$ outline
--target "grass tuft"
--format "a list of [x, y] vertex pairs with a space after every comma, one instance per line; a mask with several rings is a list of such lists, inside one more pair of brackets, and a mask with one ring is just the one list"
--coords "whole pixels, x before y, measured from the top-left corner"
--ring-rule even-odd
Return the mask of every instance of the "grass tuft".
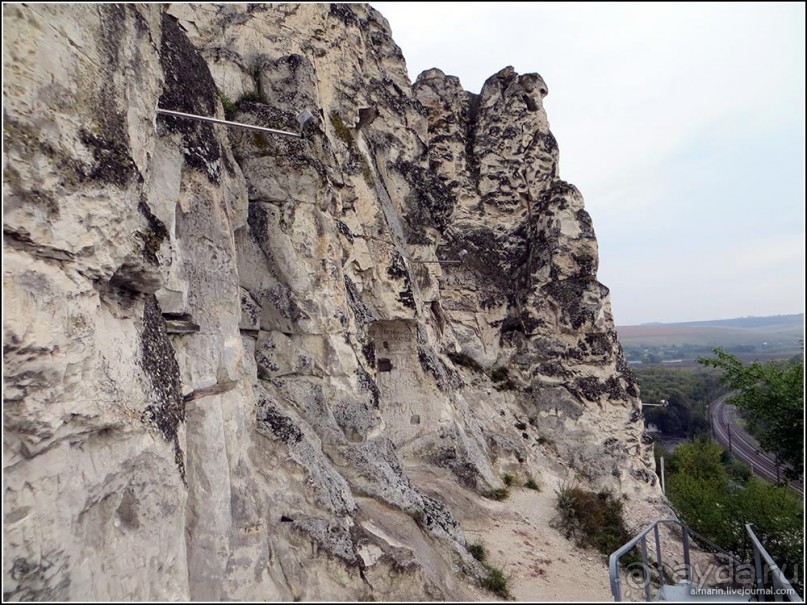
[[487, 557], [487, 553], [486, 548], [483, 542], [478, 541], [466, 546], [466, 548], [471, 555], [477, 560], [481, 562], [485, 561]]
[[524, 487], [530, 489], [541, 492], [541, 490], [540, 486], [536, 483], [532, 477], [529, 477], [527, 481], [524, 483]]
[[481, 586], [500, 597], [507, 599], [509, 599], [511, 596], [508, 586], [508, 579], [500, 568], [497, 568], [490, 565], [486, 565], [487, 572], [487, 576], [481, 580]]
[[353, 136], [350, 130], [336, 111], [332, 111], [330, 115], [330, 119], [337, 137], [350, 147], [354, 141]]
[[224, 92], [219, 90], [218, 95], [222, 105], [224, 111], [225, 119], [231, 120], [235, 117], [236, 109], [236, 105]]
[[243, 94], [239, 99], [235, 105], [245, 102], [250, 102], [257, 103], [266, 104], [266, 99], [260, 91], [254, 90]]
[[506, 500], [509, 496], [509, 490], [506, 488], [497, 488], [484, 493], [483, 496], [494, 500], [501, 501]]

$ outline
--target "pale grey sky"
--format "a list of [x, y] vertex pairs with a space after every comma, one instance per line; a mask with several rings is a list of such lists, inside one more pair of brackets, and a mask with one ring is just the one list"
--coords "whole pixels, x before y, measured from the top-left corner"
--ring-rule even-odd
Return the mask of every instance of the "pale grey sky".
[[520, 73], [539, 72], [550, 87], [544, 106], [560, 148], [560, 176], [582, 190], [600, 245], [600, 280], [610, 288], [616, 323], [621, 325], [657, 321], [667, 322], [804, 312], [805, 125], [805, 5], [801, 3], [423, 3], [372, 2], [387, 19], [407, 61], [411, 79], [432, 66], [459, 77], [465, 89], [478, 94], [486, 78], [510, 64]]

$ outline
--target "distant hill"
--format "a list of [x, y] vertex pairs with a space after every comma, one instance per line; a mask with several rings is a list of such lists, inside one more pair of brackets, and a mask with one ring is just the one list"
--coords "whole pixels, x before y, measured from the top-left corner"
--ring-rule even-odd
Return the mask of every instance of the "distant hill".
[[755, 317], [756, 316], [726, 319], [671, 323], [656, 322], [634, 326], [625, 326], [628, 327], [662, 326], [677, 327], [723, 327], [747, 329], [762, 329], [773, 328], [778, 329], [783, 327], [789, 329], [796, 327], [800, 330], [803, 330], [804, 322], [804, 314], [795, 314], [791, 315], [782, 315]]
[[746, 317], [716, 320], [670, 323], [657, 323], [617, 327], [619, 338], [626, 352], [629, 361], [649, 363], [674, 359], [693, 359], [699, 355], [708, 354], [715, 346], [748, 358], [764, 358], [787, 357], [803, 350], [804, 328], [804, 314], [794, 314], [762, 317]]

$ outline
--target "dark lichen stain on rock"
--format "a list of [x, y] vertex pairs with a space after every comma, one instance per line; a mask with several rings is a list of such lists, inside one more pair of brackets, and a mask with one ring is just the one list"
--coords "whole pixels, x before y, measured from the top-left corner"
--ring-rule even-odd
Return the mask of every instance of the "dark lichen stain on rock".
[[373, 408], [378, 410], [380, 399], [380, 391], [376, 383], [367, 371], [361, 366], [359, 366], [356, 371], [359, 384], [362, 388], [370, 393], [372, 400]]
[[94, 162], [83, 176], [86, 179], [99, 180], [122, 188], [129, 184], [135, 177], [142, 182], [142, 177], [129, 153], [128, 146], [119, 139], [109, 139], [102, 136], [95, 135], [84, 129], [80, 129], [79, 134], [80, 141], [91, 150]]
[[439, 389], [445, 392], [449, 392], [458, 388], [464, 385], [462, 378], [454, 368], [447, 367], [437, 356], [433, 349], [425, 342], [420, 342], [417, 347], [418, 359], [421, 366], [426, 373], [432, 375]]
[[467, 354], [460, 352], [449, 352], [445, 355], [456, 365], [460, 365], [468, 368], [476, 372], [482, 373], [484, 370], [478, 362]]
[[16, 585], [13, 590], [3, 590], [3, 601], [62, 601], [68, 599], [71, 582], [67, 555], [61, 550], [52, 550], [47, 553], [47, 557], [37, 557], [33, 560], [29, 560], [23, 557], [15, 557], [10, 567], [8, 574], [14, 582], [4, 582], [4, 588]]
[[422, 494], [423, 506], [423, 523], [427, 529], [433, 532], [435, 529], [440, 528], [446, 533], [450, 535], [454, 534], [459, 528], [459, 524], [447, 508], [443, 503], [429, 496]]
[[264, 398], [259, 399], [258, 421], [273, 435], [289, 445], [298, 443], [302, 440], [303, 436], [301, 431], [290, 418], [284, 415], [270, 402]]
[[170, 236], [166, 227], [151, 211], [147, 203], [141, 200], [138, 206], [140, 212], [146, 219], [148, 224], [147, 228], [139, 233], [143, 243], [143, 253], [145, 259], [154, 264], [158, 264], [157, 254], [164, 240]]
[[248, 204], [248, 216], [249, 234], [258, 244], [266, 241], [268, 234], [268, 225], [267, 212], [262, 203], [256, 202]]
[[581, 277], [550, 282], [542, 290], [551, 297], [560, 308], [562, 321], [576, 330], [585, 324], [594, 322], [596, 309], [584, 302], [583, 298], [586, 291], [592, 284], [598, 284], [592, 277]]
[[343, 221], [336, 219], [335, 222], [338, 232], [344, 236], [351, 244], [354, 240], [354, 236], [348, 227]]
[[179, 443], [177, 431], [180, 423], [185, 420], [185, 411], [181, 388], [179, 368], [174, 351], [167, 334], [161, 310], [155, 296], [149, 294], [145, 299], [143, 322], [143, 331], [141, 337], [141, 364], [151, 384], [151, 388], [148, 397], [149, 403], [144, 412], [144, 420], [158, 428], [166, 439], [174, 445], [175, 458], [183, 483], [185, 483], [184, 457]]
[[576, 216], [581, 232], [580, 237], [595, 238], [595, 233], [592, 220], [590, 214], [584, 209], [580, 209], [576, 212]]
[[[165, 88], [158, 104], [160, 108], [206, 116], [213, 116], [217, 108], [218, 92], [205, 61], [183, 32], [175, 18], [163, 12], [160, 58], [165, 77]], [[189, 166], [205, 174], [213, 184], [220, 183], [221, 150], [211, 124], [170, 116], [161, 116], [159, 121], [168, 131], [181, 133], [184, 141], [185, 159]]]
[[362, 352], [370, 367], [374, 369], [376, 365], [375, 348], [374, 342], [370, 341], [362, 345]]
[[397, 161], [395, 167], [409, 184], [412, 190], [412, 194], [406, 198], [408, 212], [406, 218], [417, 232], [416, 227], [431, 227], [437, 229], [440, 233], [444, 233], [448, 226], [448, 222], [456, 201], [451, 191], [435, 173], [423, 167], [407, 161]]
[[[148, 32], [148, 28], [142, 28], [142, 17], [138, 12], [123, 5], [107, 4], [99, 6], [100, 27], [99, 34], [100, 57], [103, 67], [89, 93], [95, 97], [93, 111], [90, 117], [92, 126], [79, 129], [79, 140], [92, 151], [94, 163], [83, 171], [83, 179], [99, 180], [120, 187], [125, 187], [136, 177], [139, 182], [144, 180], [130, 154], [127, 121], [127, 106], [126, 91], [115, 80], [114, 73], [122, 68], [121, 47], [124, 42], [127, 15], [133, 15], [138, 28], [136, 33], [142, 36]], [[135, 62], [139, 54], [138, 45], [134, 43], [132, 50]]]
[[387, 274], [390, 278], [398, 280], [403, 280], [403, 289], [399, 291], [398, 300], [405, 306], [414, 309], [416, 308], [409, 272], [400, 253], [394, 249], [390, 264], [387, 268]]
[[358, 18], [351, 8], [349, 4], [341, 3], [331, 3], [329, 9], [330, 15], [340, 20], [347, 26], [357, 26], [359, 22]]
[[374, 313], [367, 307], [362, 298], [355, 285], [349, 277], [345, 274], [344, 279], [348, 305], [353, 313], [354, 319], [361, 329], [365, 329], [372, 322], [376, 319]]
[[584, 341], [588, 347], [588, 354], [596, 356], [601, 356], [610, 355], [612, 348], [612, 337], [607, 333], [589, 333], [585, 335]]

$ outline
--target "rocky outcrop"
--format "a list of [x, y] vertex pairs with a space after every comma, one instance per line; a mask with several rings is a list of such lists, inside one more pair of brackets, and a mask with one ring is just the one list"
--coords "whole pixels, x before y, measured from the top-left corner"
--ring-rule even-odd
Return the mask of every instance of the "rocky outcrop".
[[[502, 486], [501, 474], [573, 478], [623, 492], [637, 507], [658, 495], [649, 447], [643, 438], [638, 399], [614, 331], [607, 289], [596, 280], [597, 245], [581, 194], [558, 177], [558, 149], [541, 103], [548, 90], [540, 76], [504, 69], [490, 78], [479, 95], [466, 93], [456, 78], [429, 69], [412, 85], [385, 18], [366, 5], [4, 5], [4, 596], [11, 600], [121, 600], [464, 599], [482, 568], [464, 549], [465, 538], [449, 507], [410, 478], [411, 467], [447, 467], [461, 484], [482, 494]], [[315, 114], [298, 139], [155, 114], [158, 107], [295, 132], [300, 109]]]

